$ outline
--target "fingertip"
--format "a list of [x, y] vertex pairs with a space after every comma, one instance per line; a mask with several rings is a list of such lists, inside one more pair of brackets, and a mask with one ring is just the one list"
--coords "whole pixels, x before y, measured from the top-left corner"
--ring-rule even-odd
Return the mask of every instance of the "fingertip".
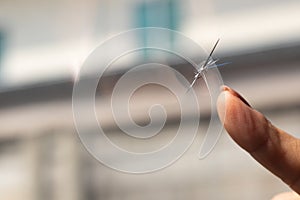
[[225, 91], [229, 92], [231, 95], [236, 97], [240, 100], [245, 104], [250, 107], [251, 107], [251, 106], [245, 98], [237, 92], [229, 87], [224, 85], [223, 87], [222, 85], [222, 90]]
[[264, 131], [267, 124], [265, 123], [264, 116], [259, 113], [250, 107], [250, 104], [238, 93], [232, 89], [227, 86], [223, 86], [221, 94], [219, 96], [217, 104], [218, 112], [220, 119], [224, 125], [225, 128], [231, 137], [243, 148], [248, 151], [252, 150], [262, 143], [267, 139], [267, 135], [265, 135]]

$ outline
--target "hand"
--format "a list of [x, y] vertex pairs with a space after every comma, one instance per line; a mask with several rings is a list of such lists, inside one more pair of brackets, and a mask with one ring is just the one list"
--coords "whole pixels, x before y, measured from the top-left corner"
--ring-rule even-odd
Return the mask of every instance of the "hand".
[[[274, 174], [280, 178], [296, 192], [300, 195], [300, 140], [277, 128], [273, 125], [260, 113], [252, 108], [243, 97], [229, 87], [224, 86], [218, 101], [218, 112], [221, 119], [224, 119], [224, 126], [229, 134], [237, 144], [250, 153], [251, 156]], [[294, 193], [294, 198], [285, 196], [280, 197], [280, 196], [275, 197], [274, 200], [292, 199], [296, 198]], [[296, 199], [300, 199], [299, 195]]]

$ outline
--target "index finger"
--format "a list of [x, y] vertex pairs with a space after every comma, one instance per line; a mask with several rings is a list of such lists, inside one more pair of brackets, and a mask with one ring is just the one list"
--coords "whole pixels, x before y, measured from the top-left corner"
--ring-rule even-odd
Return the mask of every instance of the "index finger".
[[251, 156], [272, 172], [279, 177], [294, 190], [300, 194], [300, 140], [277, 128], [268, 121], [262, 114], [250, 107], [250, 105], [235, 91], [228, 87], [224, 86], [221, 95], [225, 95], [225, 98], [219, 98], [218, 105], [218, 111], [221, 119], [224, 119], [224, 126], [227, 131], [234, 141], [251, 154]]

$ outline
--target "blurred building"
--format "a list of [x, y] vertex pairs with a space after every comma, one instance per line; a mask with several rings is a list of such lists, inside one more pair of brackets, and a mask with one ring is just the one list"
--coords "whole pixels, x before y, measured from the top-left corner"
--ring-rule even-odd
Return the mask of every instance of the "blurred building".
[[[75, 1], [66, 0], [54, 1], [18, 0], [14, 1], [2, 0], [0, 4], [0, 188], [0, 199], [50, 199], [70, 199], [74, 200], [79, 199], [202, 199], [269, 199], [275, 194], [289, 189], [282, 182], [260, 166], [242, 150], [224, 133], [211, 155], [204, 160], [198, 160], [197, 155], [203, 137], [202, 133], [208, 125], [207, 112], [202, 117], [199, 133], [192, 146], [184, 156], [171, 166], [158, 172], [142, 175], [133, 175], [117, 172], [100, 164], [85, 150], [76, 133], [72, 112], [72, 90], [74, 78], [82, 62], [92, 49], [112, 35], [133, 28], [155, 26], [177, 30], [183, 33], [201, 45], [208, 51], [217, 38], [222, 38], [215, 56], [232, 64], [220, 69], [224, 83], [242, 92], [252, 105], [267, 115], [272, 122], [299, 138], [300, 103], [299, 80], [300, 64], [300, 45], [299, 0], [280, 1], [276, 0], [258, 1], [217, 0], [159, 1], [155, 0], [143, 1], [108, 1], [103, 0]], [[97, 96], [100, 103], [96, 106], [98, 110], [107, 110], [107, 105], [101, 102], [108, 98], [113, 85], [125, 69], [119, 68], [112, 73], [103, 78], [103, 86]], [[141, 110], [157, 99], [162, 101], [168, 109], [170, 97], [153, 86], [147, 89], [146, 95], [140, 94], [137, 104]], [[136, 147], [128, 140], [122, 141], [121, 133], [108, 118], [105, 127], [112, 139], [132, 148], [152, 148], [144, 144]], [[179, 115], [174, 112], [164, 131], [166, 137], [152, 143], [158, 145], [171, 136], [178, 125]], [[185, 64], [175, 62], [174, 67], [187, 74]], [[137, 120], [142, 124], [148, 121], [144, 115], [137, 115]], [[200, 82], [195, 89], [201, 89]]]

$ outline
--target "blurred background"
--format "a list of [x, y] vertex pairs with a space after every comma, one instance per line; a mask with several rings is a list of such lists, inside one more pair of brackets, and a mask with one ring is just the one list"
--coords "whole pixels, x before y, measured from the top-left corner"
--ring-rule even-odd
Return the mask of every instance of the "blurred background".
[[[154, 173], [139, 175], [124, 174], [105, 167], [87, 153], [76, 134], [72, 113], [72, 89], [74, 80], [83, 61], [92, 49], [113, 35], [132, 28], [153, 26], [172, 29], [182, 32], [208, 51], [218, 38], [222, 38], [214, 57], [232, 63], [220, 69], [224, 83], [241, 92], [253, 106], [265, 114], [273, 123], [297, 137], [300, 137], [300, 21], [300, 0], [243, 0], [182, 0], [147, 0], [56, 0], [0, 0], [0, 6], [0, 192], [0, 199], [21, 200], [76, 200], [85, 199], [92, 200], [101, 199], [110, 200], [159, 199], [269, 199], [277, 193], [289, 190], [283, 183], [258, 164], [242, 150], [224, 133], [213, 152], [204, 160], [198, 160], [197, 155], [203, 136], [200, 131], [193, 144], [183, 157], [169, 167]], [[99, 100], [108, 98], [113, 85], [125, 70], [120, 66], [104, 77], [98, 96]], [[167, 106], [169, 97], [152, 86], [135, 101], [142, 109], [149, 101], [161, 99]], [[180, 116], [174, 112], [163, 131], [172, 134], [177, 127]], [[104, 126], [110, 136], [117, 140], [121, 133], [108, 118]], [[209, 119], [208, 113], [203, 113], [200, 124], [203, 129], [208, 125]], [[175, 68], [184, 72], [184, 63], [173, 63]], [[137, 115], [135, 119], [142, 123], [147, 121], [144, 115]], [[97, 110], [107, 110], [106, 104], [98, 103]], [[201, 88], [201, 82], [196, 85], [196, 89]]]

